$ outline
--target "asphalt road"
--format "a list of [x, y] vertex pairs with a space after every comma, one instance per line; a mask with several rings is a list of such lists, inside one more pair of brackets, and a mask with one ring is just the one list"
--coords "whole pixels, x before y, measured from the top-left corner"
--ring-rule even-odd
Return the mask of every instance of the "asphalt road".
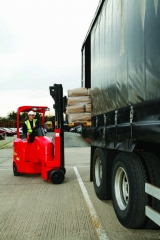
[[[88, 147], [91, 145], [83, 139], [80, 134], [76, 133], [69, 132], [65, 132], [64, 137], [64, 145], [65, 149], [67, 147]], [[48, 132], [47, 134], [49, 134]]]
[[[13, 176], [12, 169], [12, 157], [13, 151], [12, 149], [13, 143], [9, 143], [0, 149], [0, 240], [99, 240], [97, 239], [106, 240], [156, 240], [160, 239], [160, 231], [140, 230], [133, 230], [124, 228], [118, 221], [115, 215], [111, 201], [100, 201], [95, 195], [93, 185], [89, 180], [89, 169], [90, 149], [89, 144], [82, 139], [79, 134], [69, 133], [65, 133], [65, 153], [66, 173], [64, 182], [60, 185], [56, 185], [42, 180], [40, 175], [22, 175], [18, 177]], [[52, 138], [52, 133], [47, 133], [48, 138]]]

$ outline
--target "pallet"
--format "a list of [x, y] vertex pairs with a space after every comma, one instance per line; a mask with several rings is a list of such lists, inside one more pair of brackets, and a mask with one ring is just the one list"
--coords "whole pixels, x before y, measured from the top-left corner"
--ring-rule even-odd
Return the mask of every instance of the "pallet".
[[87, 127], [90, 126], [91, 126], [91, 121], [87, 121], [83, 126]]
[[75, 122], [68, 123], [68, 126], [71, 127], [75, 126], [82, 125], [85, 127], [91, 126], [91, 121], [82, 121], [84, 122], [81, 121], [77, 122], [79, 121]]

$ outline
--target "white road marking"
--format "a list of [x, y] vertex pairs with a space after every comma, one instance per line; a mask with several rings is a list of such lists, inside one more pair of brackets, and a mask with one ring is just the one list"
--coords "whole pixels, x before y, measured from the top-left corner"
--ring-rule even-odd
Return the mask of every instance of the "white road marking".
[[109, 240], [109, 239], [104, 229], [103, 228], [101, 223], [98, 217], [94, 207], [91, 201], [87, 191], [85, 187], [81, 177], [78, 171], [77, 167], [74, 167], [74, 170], [76, 175], [82, 192], [84, 197], [90, 213], [93, 224], [98, 236], [99, 240]]

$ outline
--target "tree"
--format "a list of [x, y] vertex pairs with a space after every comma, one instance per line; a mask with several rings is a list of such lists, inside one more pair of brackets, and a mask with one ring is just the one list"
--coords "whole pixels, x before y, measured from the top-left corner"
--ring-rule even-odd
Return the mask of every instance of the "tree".
[[42, 114], [38, 113], [36, 113], [35, 118], [36, 119], [40, 122], [41, 122], [42, 116]]
[[[0, 117], [0, 121], [3, 122], [12, 121], [16, 122], [17, 120], [17, 112], [11, 111], [13, 112], [8, 113], [7, 117]], [[21, 114], [20, 112], [20, 117], [19, 121], [22, 123], [24, 123], [28, 118], [28, 112], [22, 112]], [[53, 116], [49, 115], [50, 116], [46, 115], [44, 121], [44, 122], [51, 121], [52, 121], [53, 127], [55, 126], [55, 116], [51, 115]], [[35, 118], [36, 119], [41, 123], [42, 119], [42, 114], [40, 113], [36, 113]]]
[[28, 118], [28, 113], [26, 112], [22, 112], [20, 115], [20, 120], [21, 122], [25, 122]]
[[8, 113], [7, 118], [9, 120], [16, 121], [17, 117], [17, 113], [13, 111], [10, 113]]

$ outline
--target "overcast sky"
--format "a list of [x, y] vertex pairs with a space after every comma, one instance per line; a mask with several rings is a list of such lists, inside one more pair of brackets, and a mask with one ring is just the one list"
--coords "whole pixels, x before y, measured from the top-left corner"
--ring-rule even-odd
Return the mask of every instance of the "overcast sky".
[[0, 116], [3, 117], [12, 111], [16, 111], [19, 106], [28, 105], [40, 105], [47, 106], [51, 108], [50, 114], [54, 113], [52, 109], [53, 101], [49, 94], [49, 87], [56, 83], [62, 83], [64, 90], [64, 95], [66, 95], [68, 89], [76, 88], [81, 86], [81, 47], [98, 5], [99, 0], [26, 0], [0, 0]]

